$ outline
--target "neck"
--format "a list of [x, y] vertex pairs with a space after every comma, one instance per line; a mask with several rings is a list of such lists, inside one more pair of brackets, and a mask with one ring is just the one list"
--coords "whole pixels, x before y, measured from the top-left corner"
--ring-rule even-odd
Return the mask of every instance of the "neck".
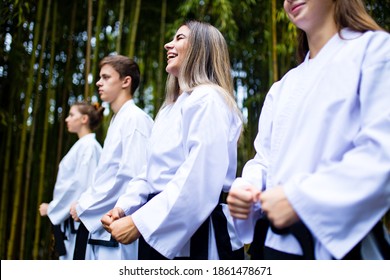
[[132, 99], [132, 96], [129, 94], [120, 94], [114, 101], [110, 103], [110, 107], [116, 115], [116, 113], [118, 113], [122, 106], [128, 101]]
[[311, 28], [311, 29], [306, 31], [310, 53], [310, 58], [314, 58], [318, 54], [322, 48], [338, 31], [337, 25], [335, 23], [333, 18], [333, 14], [330, 14], [329, 16], [319, 23], [316, 27]]
[[79, 139], [88, 134], [92, 133], [91, 129], [87, 128], [89, 127], [83, 126], [77, 134]]
[[311, 59], [316, 57], [323, 47], [337, 32], [337, 30], [334, 31], [334, 32], [323, 34], [317, 34], [314, 36], [308, 36], [308, 42], [310, 53], [310, 57]]

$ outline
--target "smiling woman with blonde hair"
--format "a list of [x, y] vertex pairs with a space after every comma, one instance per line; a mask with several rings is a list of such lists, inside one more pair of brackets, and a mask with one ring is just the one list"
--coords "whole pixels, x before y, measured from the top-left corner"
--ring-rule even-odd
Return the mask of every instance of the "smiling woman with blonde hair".
[[194, 259], [243, 259], [243, 243], [237, 239], [227, 208], [223, 198], [236, 174], [237, 158], [237, 143], [241, 132], [242, 120], [234, 98], [232, 77], [227, 46], [222, 34], [210, 24], [194, 21], [190, 21], [181, 26], [177, 31], [172, 41], [165, 45], [168, 61], [166, 70], [169, 74], [166, 90], [166, 100], [156, 119], [151, 138], [151, 154], [143, 173], [134, 180], [129, 183], [129, 192], [119, 199], [115, 208], [102, 218], [103, 225], [119, 242], [130, 243], [140, 237], [139, 259], [171, 259], [175, 258]]
[[182, 91], [191, 92], [197, 86], [205, 84], [218, 87], [220, 92], [224, 97], [229, 106], [233, 108], [237, 107], [234, 97], [233, 84], [230, 61], [226, 42], [223, 36], [219, 30], [209, 24], [195, 21], [190, 21], [185, 24], [191, 31], [192, 36], [188, 37], [188, 48], [181, 66], [181, 70], [178, 76], [169, 74], [166, 92], [166, 104], [175, 101]]

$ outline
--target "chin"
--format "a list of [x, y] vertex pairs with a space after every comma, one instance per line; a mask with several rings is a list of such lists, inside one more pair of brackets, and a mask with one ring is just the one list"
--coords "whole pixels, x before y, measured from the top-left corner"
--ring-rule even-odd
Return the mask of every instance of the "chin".
[[176, 68], [177, 67], [171, 67], [167, 66], [166, 69], [166, 71], [167, 73], [176, 77], [178, 77], [179, 70], [178, 72]]
[[102, 101], [107, 102], [108, 102], [106, 97], [101, 95], [100, 98]]

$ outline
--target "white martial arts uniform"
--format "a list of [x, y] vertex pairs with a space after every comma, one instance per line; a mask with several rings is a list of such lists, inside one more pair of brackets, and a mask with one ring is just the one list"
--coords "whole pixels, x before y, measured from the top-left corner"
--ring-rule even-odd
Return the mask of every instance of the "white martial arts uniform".
[[[301, 219], [313, 234], [315, 239], [315, 254], [317, 259], [343, 258], [370, 230], [380, 219], [390, 206], [390, 35], [384, 32], [366, 32], [362, 34], [343, 29], [342, 38], [337, 34], [331, 38], [314, 59], [307, 57], [303, 63], [289, 72], [278, 82], [274, 84], [266, 98], [259, 122], [259, 132], [255, 141], [256, 156], [245, 165], [242, 177], [234, 181], [233, 188], [248, 182], [263, 190], [281, 184], [289, 201]], [[292, 235], [283, 236], [275, 234], [269, 229], [265, 245], [279, 251], [294, 254], [302, 254], [302, 250]], [[260, 205], [255, 205], [252, 218], [247, 220], [235, 220], [238, 231], [246, 243], [251, 242], [253, 233], [253, 221], [259, 217]]]
[[[86, 193], [81, 196], [76, 207], [77, 214], [90, 233], [90, 239], [108, 242], [111, 238], [110, 233], [106, 232], [102, 226], [101, 219], [107, 212], [113, 208], [119, 196], [124, 192], [128, 182], [140, 172], [147, 159], [147, 147], [153, 121], [146, 113], [135, 105], [133, 100], [129, 100], [124, 104], [113, 118], [109, 127], [106, 138], [104, 142], [102, 154], [98, 165], [93, 183]], [[126, 245], [119, 244], [119, 247], [110, 247], [99, 245], [89, 246], [87, 252], [88, 258], [95, 259], [137, 259], [137, 254], [138, 246], [136, 241], [134, 244]], [[92, 252], [88, 250], [92, 248]]]
[[[175, 103], [169, 105], [160, 111], [153, 129], [151, 139], [151, 155], [143, 173], [131, 182], [127, 193], [120, 198], [116, 206], [121, 207], [127, 215], [131, 214], [135, 224], [146, 242], [166, 258], [183, 257], [189, 256], [189, 242], [191, 237], [197, 229], [209, 216], [218, 203], [219, 198], [222, 191], [227, 192], [236, 175], [237, 153], [237, 143], [241, 129], [241, 119], [226, 104], [221, 94], [213, 86], [199, 86], [190, 94], [185, 92], [180, 95]], [[223, 210], [228, 219], [229, 233], [233, 251], [241, 248], [244, 244], [235, 237], [233, 221], [225, 204]], [[210, 225], [209, 232], [208, 259], [218, 259], [214, 235], [214, 229]], [[158, 193], [158, 194], [145, 205], [148, 195]]]
[[92, 181], [93, 175], [97, 165], [102, 149], [100, 144], [96, 141], [94, 132], [80, 138], [72, 147], [60, 163], [53, 194], [53, 199], [49, 204], [47, 214], [53, 225], [61, 225], [61, 230], [65, 233], [66, 239], [64, 243], [66, 250], [66, 255], [60, 256], [60, 259], [73, 259], [73, 255], [75, 243], [76, 234], [71, 233], [70, 222], [74, 222], [75, 230], [79, 227], [79, 222], [75, 222], [71, 219], [67, 224], [65, 221], [70, 218], [70, 208], [73, 202], [77, 201], [82, 193], [85, 191]]

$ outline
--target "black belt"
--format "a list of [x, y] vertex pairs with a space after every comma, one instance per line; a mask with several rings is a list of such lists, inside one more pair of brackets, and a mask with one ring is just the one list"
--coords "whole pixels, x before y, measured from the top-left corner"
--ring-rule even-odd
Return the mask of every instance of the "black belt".
[[[254, 237], [254, 241], [251, 245], [248, 253], [250, 254], [252, 259], [293, 259], [292, 256], [296, 259], [313, 260], [315, 259], [315, 249], [313, 236], [305, 224], [301, 221], [285, 229], [277, 229], [270, 224], [266, 218], [262, 218], [256, 223]], [[270, 226], [274, 233], [282, 235], [287, 234], [291, 234], [298, 240], [303, 252], [303, 256], [293, 255], [278, 251], [264, 246], [264, 243], [267, 231]], [[383, 259], [390, 259], [390, 244], [385, 240], [383, 225], [380, 220], [371, 231], [376, 241], [377, 247], [380, 252]], [[361, 252], [362, 242], [360, 242], [342, 259], [347, 260], [361, 260], [363, 257]]]
[[111, 236], [110, 240], [109, 241], [105, 240], [95, 239], [90, 239], [88, 240], [88, 244], [95, 245], [103, 246], [108, 247], [118, 247], [119, 245], [119, 243]]
[[314, 260], [315, 258], [314, 247], [314, 240], [312, 234], [304, 224], [304, 223], [300, 221], [287, 228], [283, 229], [278, 229], [272, 226], [273, 225], [270, 226], [272, 231], [277, 234], [291, 234], [296, 238], [300, 245], [302, 249], [303, 253], [303, 259], [308, 260]]
[[64, 241], [66, 238], [64, 234], [61, 229], [61, 225], [53, 225], [53, 231], [55, 244], [54, 246], [55, 250], [58, 254], [60, 256], [66, 255], [66, 250], [65, 246]]
[[[284, 259], [288, 254], [284, 256], [278, 253], [284, 253], [270, 248], [265, 249], [264, 242], [265, 244], [266, 235], [269, 228], [276, 234], [282, 235], [287, 234], [292, 234], [296, 238], [300, 245], [302, 249], [303, 253], [302, 259], [311, 260], [315, 260], [314, 253], [314, 240], [312, 235], [305, 225], [301, 222], [298, 222], [288, 228], [280, 229], [275, 228], [268, 220], [266, 217], [263, 217], [256, 222], [254, 234], [254, 239], [250, 246], [248, 253], [251, 257], [251, 259], [276, 259], [279, 255], [279, 259]], [[293, 255], [299, 257], [295, 259], [300, 259], [299, 255]], [[294, 259], [289, 257], [288, 257], [288, 259]]]
[[83, 222], [82, 224], [81, 222], [77, 232], [75, 248], [73, 259], [76, 260], [84, 260], [85, 258], [86, 248], [87, 244], [94, 245], [96, 245], [108, 247], [118, 247], [119, 243], [111, 236], [111, 238], [109, 241], [96, 239], [88, 239], [89, 235], [88, 229], [84, 226]]
[[[211, 219], [214, 228], [217, 248], [220, 260], [244, 259], [244, 247], [234, 251], [231, 246], [230, 238], [227, 227], [227, 221], [222, 209], [222, 205], [220, 204], [224, 198], [224, 194], [221, 192], [219, 203], [208, 218], [205, 220], [190, 239], [190, 257], [179, 257], [174, 259], [208, 260], [209, 227]], [[167, 259], [148, 244], [141, 235], [139, 242], [138, 259], [143, 260], [162, 260]], [[148, 201], [153, 198], [156, 194], [152, 194], [148, 196]]]
[[68, 226], [70, 228], [70, 232], [71, 234], [75, 234], [76, 233], [74, 225], [74, 220], [70, 217], [63, 222], [64, 227], [64, 231], [63, 232], [61, 228], [61, 224], [59, 225], [53, 225], [53, 231], [55, 243], [55, 250], [58, 254], [60, 256], [66, 255], [67, 254], [66, 249], [64, 242], [66, 239], [67, 241], [66, 231], [68, 230]]
[[285, 252], [279, 251], [269, 247], [265, 246], [264, 247], [264, 258], [267, 260], [303, 260], [305, 259], [304, 256], [294, 254], [290, 254]]
[[76, 237], [74, 253], [73, 254], [73, 260], [83, 260], [85, 259], [85, 255], [86, 249], [89, 233], [88, 229], [85, 226], [81, 221], [78, 229]]

